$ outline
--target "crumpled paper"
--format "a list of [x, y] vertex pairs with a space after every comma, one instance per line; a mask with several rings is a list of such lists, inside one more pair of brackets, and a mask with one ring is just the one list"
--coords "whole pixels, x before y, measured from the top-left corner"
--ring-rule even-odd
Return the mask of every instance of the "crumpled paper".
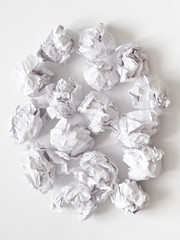
[[59, 119], [63, 116], [64, 117], [68, 117], [74, 114], [77, 110], [77, 108], [82, 101], [83, 100], [82, 89], [81, 85], [76, 82], [71, 78], [69, 80], [65, 80], [61, 78], [57, 83], [56, 85], [54, 84], [50, 84], [46, 86], [47, 96], [48, 101], [49, 105], [47, 108], [48, 113], [51, 118], [52, 119], [56, 118]]
[[125, 180], [125, 182], [118, 184], [114, 187], [114, 192], [111, 198], [116, 207], [121, 209], [126, 213], [133, 214], [143, 208], [148, 206], [150, 201], [148, 194], [144, 192], [140, 185], [138, 185], [135, 181]]
[[90, 131], [88, 130], [83, 126], [74, 125], [69, 121], [65, 118], [62, 117], [59, 121], [55, 127], [55, 128], [50, 131], [50, 139], [51, 145], [60, 151], [65, 153], [70, 156], [75, 156], [88, 150], [93, 146], [94, 142], [93, 138], [90, 135]]
[[16, 84], [17, 88], [21, 90], [26, 96], [32, 97], [36, 97], [41, 93], [39, 92], [43, 89], [45, 85], [49, 83], [51, 78], [54, 74], [52, 71], [43, 66], [43, 63], [41, 59], [36, 56], [32, 55], [30, 55], [24, 60], [23, 60], [21, 64], [15, 68], [12, 74], [12, 81]]
[[24, 172], [24, 173], [31, 184], [33, 188], [37, 189], [42, 193], [46, 193], [51, 189], [53, 188], [54, 179], [55, 175], [55, 166], [52, 160], [48, 154], [45, 147], [38, 144], [39, 143], [36, 143], [32, 144], [28, 144], [26, 147], [25, 157], [23, 161], [22, 160], [22, 165]]
[[64, 29], [64, 27], [60, 25], [58, 25], [58, 26], [50, 31], [50, 32], [41, 44], [40, 48], [37, 54], [38, 54], [39, 58], [40, 56], [43, 60], [48, 61], [52, 61], [52, 62], [65, 64], [70, 57], [71, 53], [75, 52], [74, 51], [74, 41], [71, 33], [70, 32], [70, 31]]
[[161, 161], [162, 157], [165, 153], [163, 151], [159, 149], [154, 147], [152, 148], [148, 146], [145, 146], [140, 149], [125, 149], [123, 157], [123, 161], [130, 167], [128, 170], [128, 174], [129, 178], [136, 181], [147, 180], [151, 178], [156, 178], [160, 174], [162, 166]]
[[79, 218], [82, 221], [86, 219], [90, 213], [92, 213], [96, 208], [96, 204], [94, 200], [93, 200], [91, 196], [91, 192], [88, 186], [84, 184], [77, 182], [75, 182], [68, 185], [63, 188], [55, 195], [54, 196], [52, 202], [52, 209], [56, 211], [63, 212], [64, 208], [72, 207], [73, 208], [77, 209]]
[[69, 174], [69, 170], [68, 163], [69, 160], [76, 160], [73, 158], [71, 158], [66, 154], [62, 152], [55, 150], [46, 149], [46, 151], [49, 157], [51, 158], [55, 165], [56, 169], [55, 168], [56, 172], [55, 171], [56, 175], [61, 175], [61, 176]]
[[117, 70], [120, 76], [120, 82], [127, 82], [135, 80], [135, 78], [140, 76], [144, 74], [144, 75], [149, 74], [148, 60], [147, 56], [143, 50], [143, 49], [132, 43], [128, 44], [127, 44], [120, 46], [116, 49], [117, 55]]
[[88, 185], [91, 190], [92, 194], [96, 200], [97, 203], [101, 203], [105, 201], [109, 196], [112, 192], [113, 188], [113, 185], [116, 183], [117, 179], [118, 168], [116, 166], [109, 158], [102, 153], [98, 151], [91, 151], [93, 152], [88, 152], [84, 153], [80, 159], [80, 167], [73, 170], [73, 173], [76, 180], [85, 184]]
[[[44, 87], [40, 92], [38, 96], [33, 98], [31, 98], [31, 102], [38, 108], [42, 110], [46, 111], [46, 110], [49, 105], [47, 98], [47, 94], [46, 87]], [[52, 85], [50, 84], [52, 83], [48, 84], [48, 85]]]
[[105, 129], [109, 128], [118, 121], [119, 117], [118, 109], [115, 103], [114, 103], [105, 95], [99, 92], [95, 91], [91, 91], [85, 98], [83, 102], [81, 104], [78, 109], [80, 113], [84, 114], [87, 118], [89, 124], [88, 128], [94, 133], [97, 134], [104, 131]]
[[169, 96], [168, 98], [169, 92], [167, 86], [160, 80], [155, 77], [151, 76], [143, 76], [136, 79], [135, 85], [129, 91], [129, 95], [131, 96], [133, 105], [135, 108], [142, 109], [150, 109], [157, 113], [159, 115], [161, 114], [162, 110], [168, 107], [170, 103]]
[[[112, 34], [105, 30], [104, 25], [100, 25], [80, 31], [78, 36], [73, 32], [59, 25], [50, 32], [41, 44], [37, 56], [30, 55], [16, 68], [12, 76], [15, 83], [30, 99], [30, 104], [24, 107], [18, 106], [12, 119], [10, 132], [16, 143], [23, 143], [28, 141], [25, 158], [22, 163], [25, 174], [33, 187], [42, 193], [46, 193], [53, 188], [54, 182], [59, 180], [63, 176], [68, 174], [71, 176], [66, 176], [65, 182], [74, 176], [75, 181], [63, 188], [53, 197], [52, 209], [62, 211], [67, 207], [77, 208], [80, 220], [83, 220], [95, 210], [98, 204], [103, 203], [109, 196], [115, 205], [126, 213], [132, 214], [149, 204], [149, 197], [136, 182], [156, 177], [160, 174], [163, 151], [157, 148], [149, 146], [151, 136], [159, 130], [159, 116], [162, 110], [169, 106], [168, 90], [164, 83], [150, 75], [147, 56], [143, 49], [132, 43], [116, 47], [116, 42]], [[82, 97], [81, 86], [72, 79], [66, 80], [60, 79], [57, 84], [50, 83], [51, 77], [55, 74], [45, 66], [56, 67], [57, 63], [65, 64], [74, 51], [88, 59], [84, 71], [84, 78], [89, 85], [96, 90], [89, 93], [83, 101]], [[112, 131], [111, 135], [123, 150], [123, 160], [128, 166], [128, 179], [121, 183], [118, 177], [118, 168], [109, 158], [99, 151], [90, 151], [94, 143], [91, 133], [97, 134], [107, 129]], [[128, 91], [134, 106], [138, 110], [119, 116], [117, 105], [105, 95], [98, 91], [111, 90], [118, 81], [123, 82], [132, 82], [136, 84]], [[33, 141], [38, 135], [48, 114], [51, 119], [58, 118], [58, 123], [50, 132], [50, 137], [51, 148], [47, 148]]]
[[29, 141], [36, 138], [38, 135], [43, 125], [45, 120], [43, 116], [41, 116], [40, 110], [34, 106], [32, 102], [29, 102], [31, 103], [24, 107], [21, 107], [19, 105], [16, 109], [15, 114], [12, 116], [10, 124], [10, 134], [13, 139], [14, 139], [15, 143], [23, 144], [25, 141]]
[[88, 61], [85, 66], [84, 73], [84, 77], [87, 83], [93, 88], [99, 91], [104, 90], [108, 90], [112, 88], [119, 80], [119, 74], [117, 73], [115, 65], [113, 63], [102, 61], [96, 61], [92, 62]]
[[123, 146], [129, 148], [139, 148], [143, 146], [143, 145], [147, 145], [150, 141], [150, 136], [154, 135], [159, 129], [159, 119], [157, 115], [149, 110], [136, 110], [138, 111], [133, 111], [128, 113], [121, 116], [119, 122], [118, 122], [114, 125], [113, 126], [111, 136], [116, 142], [116, 143], [122, 147]]
[[94, 60], [98, 58], [101, 59], [108, 56], [116, 47], [116, 43], [115, 39], [110, 32], [106, 31], [102, 23], [98, 25], [91, 28], [87, 28], [79, 32], [79, 34], [78, 53], [79, 53], [90, 60]]

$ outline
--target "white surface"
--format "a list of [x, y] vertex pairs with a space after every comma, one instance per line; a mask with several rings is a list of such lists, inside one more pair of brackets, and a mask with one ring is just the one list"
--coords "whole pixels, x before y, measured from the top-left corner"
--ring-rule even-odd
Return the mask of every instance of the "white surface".
[[[0, 239], [15, 240], [32, 240], [83, 239], [121, 239], [148, 240], [152, 239], [175, 240], [180, 240], [180, 230], [179, 226], [180, 216], [180, 150], [179, 146], [180, 136], [180, 44], [180, 32], [179, 27], [180, 17], [179, 12], [180, 4], [179, 0], [156, 0], [146, 1], [142, 0], [126, 1], [119, 0], [87, 1], [78, 0], [74, 1], [70, 0], [13, 0], [9, 1], [1, 0], [0, 16], [1, 38], [0, 50], [1, 56], [0, 60], [1, 64], [0, 106], [1, 112], [0, 124], [1, 144], [0, 148], [1, 156], [0, 181], [1, 196], [0, 213]], [[166, 152], [163, 162], [163, 171], [160, 177], [142, 184], [151, 197], [151, 203], [149, 207], [138, 213], [133, 217], [125, 215], [108, 202], [101, 206], [91, 218], [80, 224], [75, 213], [71, 211], [67, 211], [62, 215], [49, 211], [49, 206], [51, 194], [43, 195], [31, 190], [29, 185], [22, 172], [20, 161], [22, 157], [21, 147], [13, 145], [7, 130], [7, 121], [17, 104], [25, 104], [25, 97], [10, 83], [10, 77], [13, 67], [28, 55], [36, 51], [41, 40], [50, 28], [60, 23], [66, 27], [76, 30], [85, 27], [91, 26], [102, 21], [115, 36], [119, 45], [135, 40], [149, 54], [152, 72], [165, 81], [169, 86], [171, 93], [171, 106], [162, 114], [160, 132], [153, 139], [153, 143]], [[111, 140], [100, 141], [109, 136], [108, 132], [96, 138], [96, 149], [101, 150], [114, 160], [121, 167], [125, 166], [121, 162], [120, 152]], [[130, 110], [130, 105], [124, 103], [127, 97], [127, 86], [118, 84], [115, 88], [113, 95], [115, 99], [119, 95], [118, 105], [122, 113]], [[68, 76], [65, 70], [82, 79], [82, 59], [74, 58], [69, 65], [62, 70], [62, 76]], [[125, 178], [122, 173], [121, 179]]]

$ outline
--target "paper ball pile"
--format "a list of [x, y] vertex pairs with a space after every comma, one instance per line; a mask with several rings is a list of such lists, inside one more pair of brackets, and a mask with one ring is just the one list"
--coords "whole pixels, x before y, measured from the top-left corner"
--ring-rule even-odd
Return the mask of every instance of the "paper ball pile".
[[[149, 204], [149, 197], [137, 182], [154, 178], [160, 174], [163, 151], [151, 145], [151, 137], [159, 130], [159, 117], [163, 109], [168, 107], [169, 103], [167, 88], [163, 82], [150, 75], [147, 56], [143, 49], [132, 43], [116, 47], [116, 42], [112, 34], [104, 29], [104, 25], [100, 25], [85, 29], [76, 33], [65, 29], [60, 25], [49, 33], [41, 44], [37, 54], [28, 56], [13, 72], [13, 80], [17, 86], [29, 99], [29, 104], [25, 106], [18, 106], [11, 120], [11, 127], [10, 132], [15, 142], [21, 144], [26, 143], [25, 157], [22, 162], [23, 169], [31, 185], [42, 193], [46, 193], [53, 188], [55, 182], [59, 180], [59, 176], [71, 174], [75, 180], [59, 190], [52, 199], [52, 208], [62, 212], [64, 208], [71, 207], [77, 209], [80, 220], [83, 220], [96, 209], [98, 205], [111, 198], [113, 204], [127, 213], [133, 214]], [[59, 80], [56, 84], [51, 82], [54, 72], [46, 66], [47, 62], [64, 65], [74, 52], [83, 56], [87, 59], [84, 71], [84, 79], [93, 89], [87, 96], [83, 96], [81, 85], [72, 78]], [[123, 161], [129, 166], [128, 173], [129, 178], [122, 182], [118, 179], [118, 169], [114, 162], [101, 152], [92, 150], [94, 143], [92, 134], [99, 134], [107, 129], [111, 130], [111, 136], [123, 151]], [[110, 90], [119, 82], [135, 82], [129, 93], [135, 110], [126, 114], [120, 114], [117, 105], [101, 90]], [[50, 147], [40, 145], [36, 140], [46, 121], [54, 118], [58, 119], [58, 123], [50, 132]], [[88, 125], [74, 123], [73, 118], [77, 113], [82, 114], [87, 119]], [[76, 162], [76, 167], [71, 167], [70, 162]], [[74, 38], [75, 34], [79, 37]]]

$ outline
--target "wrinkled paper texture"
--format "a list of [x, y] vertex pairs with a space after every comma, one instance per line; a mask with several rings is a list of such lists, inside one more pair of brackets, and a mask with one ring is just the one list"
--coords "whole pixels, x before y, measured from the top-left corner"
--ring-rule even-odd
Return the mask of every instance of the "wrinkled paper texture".
[[47, 97], [49, 105], [47, 108], [47, 111], [51, 119], [55, 118], [59, 119], [62, 117], [67, 117], [71, 116], [76, 113], [77, 109], [77, 108], [82, 101], [83, 100], [82, 89], [81, 85], [76, 82], [71, 78], [68, 81], [61, 78], [57, 83], [56, 85], [54, 84], [49, 84], [46, 88], [47, 93]]
[[115, 103], [114, 103], [105, 95], [99, 92], [95, 91], [91, 91], [85, 98], [83, 102], [81, 104], [78, 109], [80, 113], [84, 114], [87, 118], [89, 124], [88, 128], [94, 133], [97, 134], [104, 131], [105, 129], [109, 128], [118, 121], [119, 117], [118, 109]]
[[69, 174], [69, 172], [68, 161], [72, 159], [64, 153], [59, 151], [55, 150], [46, 149], [46, 151], [48, 155], [52, 160], [54, 163], [56, 168], [55, 171], [56, 169], [56, 174], [59, 175], [65, 175]]
[[143, 49], [132, 43], [128, 44], [127, 44], [120, 46], [116, 49], [117, 55], [117, 70], [120, 76], [120, 82], [125, 82], [134, 81], [136, 77], [138, 77], [144, 74], [144, 75], [149, 74], [148, 60], [147, 56], [144, 52]]
[[114, 192], [112, 196], [112, 201], [115, 205], [116, 207], [121, 209], [126, 213], [133, 214], [143, 208], [148, 206], [150, 201], [149, 196], [143, 190], [140, 185], [139, 185], [134, 181], [126, 180], [126, 181], [120, 184], [117, 184], [114, 189]]
[[77, 209], [79, 218], [82, 221], [86, 219], [90, 213], [92, 213], [96, 208], [96, 204], [93, 200], [91, 196], [91, 192], [88, 186], [84, 184], [76, 182], [73, 183], [68, 185], [63, 188], [55, 195], [54, 196], [52, 202], [52, 209], [56, 211], [63, 212], [64, 208], [71, 207]]
[[129, 91], [129, 95], [131, 96], [132, 100], [133, 106], [138, 109], [149, 109], [155, 112], [159, 115], [161, 114], [162, 110], [168, 107], [170, 103], [169, 96], [168, 98], [169, 93], [168, 89], [164, 83], [160, 80], [152, 76], [143, 76], [139, 78], [138, 78], [133, 87]]
[[33, 97], [31, 98], [36, 97], [41, 94], [41, 91], [44, 87], [46, 85], [49, 83], [51, 78], [54, 74], [52, 71], [43, 66], [43, 63], [41, 59], [36, 56], [32, 55], [30, 55], [24, 60], [23, 60], [21, 64], [14, 69], [12, 76], [12, 81], [16, 84], [17, 88], [21, 90], [26, 96]]
[[12, 116], [10, 126], [10, 134], [13, 139], [14, 139], [15, 143], [23, 144], [25, 141], [29, 141], [36, 138], [38, 135], [43, 125], [45, 120], [43, 118], [40, 113], [40, 110], [35, 107], [31, 101], [27, 106], [23, 107], [18, 106], [16, 109], [15, 114]]
[[82, 55], [90, 60], [96, 60], [97, 58], [102, 59], [105, 57], [107, 57], [116, 47], [116, 43], [115, 39], [112, 35], [112, 34], [105, 30], [105, 29], [102, 23], [97, 26], [95, 26], [91, 28], [87, 28], [79, 32], [79, 41], [78, 46], [79, 44], [78, 52]]
[[145, 146], [140, 149], [125, 149], [125, 151], [123, 157], [123, 161], [130, 167], [128, 170], [128, 175], [130, 179], [137, 181], [147, 180], [151, 178], [156, 178], [160, 174], [162, 166], [161, 161], [163, 155], [164, 155], [163, 151], [159, 149], [154, 147], [152, 148], [148, 146]]
[[92, 62], [88, 61], [85, 66], [84, 73], [84, 77], [86, 81], [90, 86], [98, 91], [104, 90], [108, 90], [114, 87], [114, 86], [119, 80], [119, 74], [117, 73], [115, 65], [109, 62], [101, 61], [96, 61]]
[[55, 174], [55, 166], [52, 160], [48, 154], [45, 147], [38, 144], [39, 143], [36, 143], [32, 144], [28, 144], [26, 147], [25, 157], [23, 161], [22, 162], [22, 168], [23, 166], [24, 173], [31, 184], [33, 188], [38, 189], [41, 193], [45, 193], [52, 189], [53, 187], [54, 180]]
[[114, 125], [112, 129], [111, 137], [115, 140], [116, 143], [122, 147], [123, 146], [129, 148], [138, 148], [148, 144], [150, 141], [150, 136], [154, 135], [159, 129], [159, 119], [157, 115], [149, 110], [136, 110], [138, 111], [133, 111], [128, 113], [121, 116], [119, 122]]
[[55, 128], [50, 131], [50, 139], [51, 145], [60, 151], [65, 153], [70, 156], [75, 156], [88, 150], [93, 146], [94, 142], [93, 138], [90, 135], [90, 131], [84, 128], [86, 127], [83, 126], [73, 125], [65, 118], [61, 118], [55, 127]]
[[66, 31], [63, 26], [60, 25], [58, 26], [50, 31], [50, 32], [41, 44], [40, 48], [38, 52], [38, 56], [42, 58], [43, 60], [48, 61], [52, 61], [52, 62], [65, 64], [70, 57], [71, 53], [74, 52], [74, 41], [70, 31]]
[[101, 203], [105, 201], [109, 196], [112, 193], [113, 187], [117, 179], [117, 176], [118, 170], [115, 164], [106, 156], [102, 153], [98, 151], [91, 151], [93, 152], [88, 152], [84, 153], [80, 159], [80, 167], [75, 169], [74, 169], [73, 173], [76, 180], [85, 184], [88, 185], [92, 192], [92, 194], [96, 200], [97, 203]]

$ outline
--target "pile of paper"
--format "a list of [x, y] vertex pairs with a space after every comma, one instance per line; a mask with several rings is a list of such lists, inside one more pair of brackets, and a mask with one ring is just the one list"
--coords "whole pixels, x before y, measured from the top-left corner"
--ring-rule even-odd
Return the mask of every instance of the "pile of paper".
[[[109, 198], [116, 207], [121, 209], [126, 213], [132, 214], [149, 205], [149, 198], [138, 182], [152, 178], [156, 178], [161, 172], [163, 151], [151, 145], [151, 138], [159, 129], [159, 117], [163, 109], [167, 108], [170, 102], [168, 96], [168, 90], [165, 84], [150, 74], [150, 69], [148, 65], [148, 57], [142, 48], [132, 43], [127, 44], [116, 47], [116, 41], [112, 34], [101, 24], [96, 26], [82, 30], [77, 33], [65, 29], [60, 25], [50, 31], [43, 41], [37, 54], [28, 56], [14, 71], [12, 77], [17, 86], [30, 100], [26, 107], [18, 106], [11, 120], [10, 134], [16, 143], [26, 143], [25, 157], [22, 162], [24, 172], [32, 187], [43, 193], [49, 192], [58, 181], [63, 181], [63, 176], [69, 174], [74, 180], [58, 190], [52, 200], [52, 209], [61, 212], [68, 207], [77, 209], [80, 220], [87, 218], [98, 206]], [[87, 59], [85, 65], [84, 74], [85, 82], [97, 91], [91, 91], [84, 97], [81, 85], [72, 77], [65, 79], [61, 77], [56, 83], [51, 82], [54, 72], [49, 68], [61, 65], [61, 69], [74, 51]], [[111, 130], [111, 136], [123, 152], [123, 158], [116, 161], [124, 161], [128, 167], [128, 178], [121, 183], [119, 179], [121, 171], [109, 157], [95, 149], [96, 145], [92, 134], [99, 134], [107, 129]], [[105, 91], [113, 89], [117, 83], [122, 84], [125, 82], [133, 82], [134, 86], [128, 92], [135, 110], [122, 115], [116, 103], [107, 96]], [[49, 145], [42, 145], [38, 143], [38, 137], [41, 130], [46, 128], [44, 123], [53, 119], [58, 119], [56, 125], [50, 129], [48, 136]], [[79, 115], [85, 120], [78, 120]]]

